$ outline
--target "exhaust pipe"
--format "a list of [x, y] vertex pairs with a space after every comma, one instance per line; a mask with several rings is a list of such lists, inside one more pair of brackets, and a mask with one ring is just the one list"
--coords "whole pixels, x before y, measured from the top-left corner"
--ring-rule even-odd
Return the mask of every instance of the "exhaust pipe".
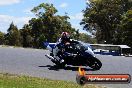
[[50, 59], [53, 60], [55, 59], [51, 56], [47, 54], [45, 56]]
[[50, 59], [53, 63], [57, 64], [57, 62], [54, 57], [51, 56], [47, 54], [45, 56]]

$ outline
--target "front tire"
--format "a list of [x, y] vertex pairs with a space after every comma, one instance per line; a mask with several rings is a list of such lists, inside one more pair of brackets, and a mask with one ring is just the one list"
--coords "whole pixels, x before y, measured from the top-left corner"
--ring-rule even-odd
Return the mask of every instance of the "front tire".
[[100, 60], [95, 57], [93, 58], [91, 58], [93, 59], [89, 61], [88, 59], [87, 61], [89, 65], [87, 65], [95, 70], [99, 70], [102, 66], [102, 64]]

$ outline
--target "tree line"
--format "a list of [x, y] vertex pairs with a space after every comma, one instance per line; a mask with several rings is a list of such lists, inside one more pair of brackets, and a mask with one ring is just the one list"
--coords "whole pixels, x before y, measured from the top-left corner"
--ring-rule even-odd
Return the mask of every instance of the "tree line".
[[51, 4], [43, 3], [35, 7], [31, 10], [36, 16], [36, 18], [33, 18], [29, 20], [29, 24], [25, 24], [22, 29], [18, 29], [16, 25], [12, 22], [9, 27], [7, 31], [7, 33], [4, 33], [0, 32], [0, 44], [28, 47], [39, 48], [43, 48], [43, 41], [54, 42], [58, 41], [57, 40], [60, 36], [61, 32], [65, 31], [69, 32], [72, 38], [86, 42], [93, 43], [97, 43], [116, 44], [124, 44], [129, 46], [132, 47], [132, 1], [130, 0], [89, 0], [86, 7], [82, 12], [83, 12], [83, 18], [81, 22], [80, 21], [80, 25], [83, 25], [83, 29], [91, 33], [91, 35], [88, 35], [84, 33], [79, 33], [79, 29], [76, 29], [72, 27], [70, 22], [67, 20], [71, 18], [66, 14], [63, 16], [57, 15], [58, 10]]
[[[60, 37], [61, 33], [65, 31], [70, 33], [72, 39], [73, 38], [79, 40], [81, 39], [85, 41], [86, 42], [91, 41], [89, 42], [93, 42], [89, 35], [83, 34], [84, 33], [79, 33], [79, 30], [77, 30], [71, 26], [71, 24], [68, 20], [69, 18], [66, 13], [64, 16], [56, 15], [57, 11], [58, 12], [56, 8], [51, 4], [43, 3], [35, 7], [31, 10], [36, 16], [36, 18], [33, 18], [29, 20], [29, 24], [25, 24], [22, 29], [18, 29], [16, 25], [12, 22], [9, 27], [7, 31], [7, 33], [4, 33], [0, 32], [0, 44], [15, 46], [29, 47], [36, 48], [44, 48], [43, 43], [45, 41], [52, 42], [56, 42], [59, 37]], [[81, 37], [79, 36], [82, 35]], [[90, 40], [87, 40], [88, 39]]]

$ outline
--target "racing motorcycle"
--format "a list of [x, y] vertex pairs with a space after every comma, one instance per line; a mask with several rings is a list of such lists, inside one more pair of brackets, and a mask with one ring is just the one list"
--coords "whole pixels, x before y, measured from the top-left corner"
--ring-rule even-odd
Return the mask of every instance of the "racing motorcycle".
[[50, 55], [46, 54], [45, 56], [51, 60], [52, 62], [61, 67], [65, 67], [65, 65], [80, 66], [88, 66], [95, 70], [99, 70], [102, 66], [102, 64], [100, 60], [96, 58], [90, 46], [86, 45], [82, 42], [76, 41], [72, 42], [71, 44], [61, 48], [60, 53], [61, 57], [65, 60], [63, 61], [65, 62], [61, 63], [55, 58], [54, 57], [53, 50], [56, 46], [56, 44], [52, 43], [47, 43], [43, 45], [46, 45], [47, 49], [51, 52]]

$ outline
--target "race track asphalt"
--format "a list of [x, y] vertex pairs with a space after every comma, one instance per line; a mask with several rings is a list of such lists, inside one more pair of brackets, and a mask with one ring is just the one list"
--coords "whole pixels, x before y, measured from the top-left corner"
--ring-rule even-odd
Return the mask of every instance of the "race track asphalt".
[[[13, 74], [26, 75], [36, 77], [46, 78], [56, 80], [63, 80], [76, 82], [76, 75], [78, 72], [78, 68], [76, 67], [68, 66], [67, 68], [63, 69], [57, 69], [55, 68], [53, 63], [47, 58], [46, 59], [45, 54], [47, 54], [50, 52], [46, 50], [32, 49], [17, 48], [5, 47], [0, 47], [0, 73], [8, 73]], [[103, 65], [101, 69], [99, 70], [94, 71], [89, 67], [85, 68], [86, 73], [93, 74], [128, 74], [132, 75], [132, 57], [116, 56], [98, 55], [96, 55], [101, 61]], [[109, 88], [132, 88], [132, 82], [128, 84], [96, 84], [98, 85], [105, 86]]]

